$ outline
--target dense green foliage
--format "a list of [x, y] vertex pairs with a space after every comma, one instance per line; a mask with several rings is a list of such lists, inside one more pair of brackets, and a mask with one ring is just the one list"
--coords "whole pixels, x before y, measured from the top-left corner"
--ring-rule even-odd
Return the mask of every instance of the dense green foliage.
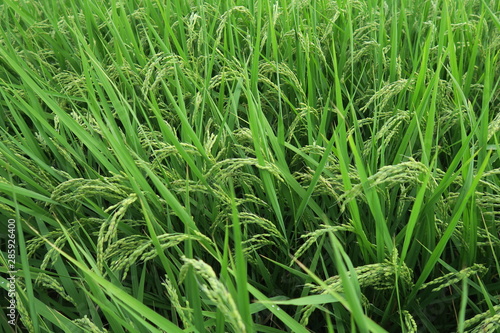
[[[0, 203], [2, 238], [9, 218], [18, 221], [18, 250], [17, 295], [20, 326], [28, 332], [417, 332], [493, 332], [500, 327], [500, 161], [498, 157], [500, 120], [500, 2], [496, 0], [278, 0], [274, 1], [56, 0], [0, 0]], [[0, 285], [6, 290], [7, 255], [2, 246]], [[14, 330], [0, 310], [0, 326], [6, 333]]]

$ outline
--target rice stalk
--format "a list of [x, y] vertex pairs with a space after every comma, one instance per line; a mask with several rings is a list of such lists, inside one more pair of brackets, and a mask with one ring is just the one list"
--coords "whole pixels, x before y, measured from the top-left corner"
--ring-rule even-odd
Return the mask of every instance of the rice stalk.
[[236, 305], [235, 301], [230, 293], [224, 285], [218, 280], [214, 271], [209, 265], [200, 260], [191, 259], [182, 257], [184, 264], [181, 268], [180, 272], [179, 281], [184, 280], [189, 267], [193, 268], [196, 275], [198, 275], [202, 280], [198, 282], [201, 290], [209, 299], [215, 303], [217, 307], [223, 314], [226, 320], [233, 328], [237, 332], [247, 332], [246, 328]]
[[185, 300], [185, 306], [182, 306], [178, 297], [177, 291], [170, 280], [166, 274], [165, 280], [162, 284], [164, 285], [168, 295], [170, 301], [172, 305], [175, 309], [181, 320], [185, 328], [189, 327], [193, 321], [193, 315], [190, 309], [188, 300]]
[[424, 289], [430, 286], [439, 285], [431, 290], [432, 292], [436, 292], [442, 289], [456, 284], [462, 280], [471, 276], [474, 275], [484, 274], [487, 270], [487, 268], [480, 264], [476, 264], [472, 266], [465, 268], [458, 272], [454, 273], [452, 272], [437, 278], [429, 282], [422, 285], [419, 289]]
[[76, 307], [77, 306], [75, 302], [72, 297], [67, 294], [64, 289], [64, 288], [57, 279], [50, 276], [44, 273], [39, 273], [35, 281], [35, 284], [40, 287], [53, 290], [62, 297], [62, 298], [71, 303]]
[[108, 332], [108, 330], [104, 328], [100, 328], [96, 325], [85, 315], [84, 317], [73, 320], [73, 322], [81, 328], [86, 332], [95, 333], [104, 333]]

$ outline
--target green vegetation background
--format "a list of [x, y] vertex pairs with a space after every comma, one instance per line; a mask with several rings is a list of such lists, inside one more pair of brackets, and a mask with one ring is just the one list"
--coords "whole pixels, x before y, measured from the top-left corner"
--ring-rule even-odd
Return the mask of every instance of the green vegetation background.
[[[0, 285], [7, 290], [6, 230], [8, 218], [16, 218], [18, 251], [17, 294], [20, 329], [31, 332], [494, 332], [500, 328], [500, 162], [498, 158], [500, 119], [500, 2], [496, 0], [317, 0], [236, 1], [94, 0], [1, 0], [0, 7], [0, 187], [1, 234]], [[0, 327], [3, 332], [15, 332], [7, 322], [6, 311], [0, 311]]]

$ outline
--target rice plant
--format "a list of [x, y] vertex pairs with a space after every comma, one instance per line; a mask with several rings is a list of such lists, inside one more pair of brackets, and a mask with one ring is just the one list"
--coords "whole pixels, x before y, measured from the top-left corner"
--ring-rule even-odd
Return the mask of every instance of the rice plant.
[[[496, 0], [276, 0], [272, 1], [128, 0], [0, 0], [0, 264], [2, 295], [1, 332], [73, 332], [497, 332], [500, 328], [500, 161], [498, 156], [500, 120], [500, 2]], [[7, 243], [15, 237], [15, 266]], [[16, 304], [14, 322], [8, 315], [12, 298]], [[10, 275], [16, 275], [15, 294], [11, 293]]]

